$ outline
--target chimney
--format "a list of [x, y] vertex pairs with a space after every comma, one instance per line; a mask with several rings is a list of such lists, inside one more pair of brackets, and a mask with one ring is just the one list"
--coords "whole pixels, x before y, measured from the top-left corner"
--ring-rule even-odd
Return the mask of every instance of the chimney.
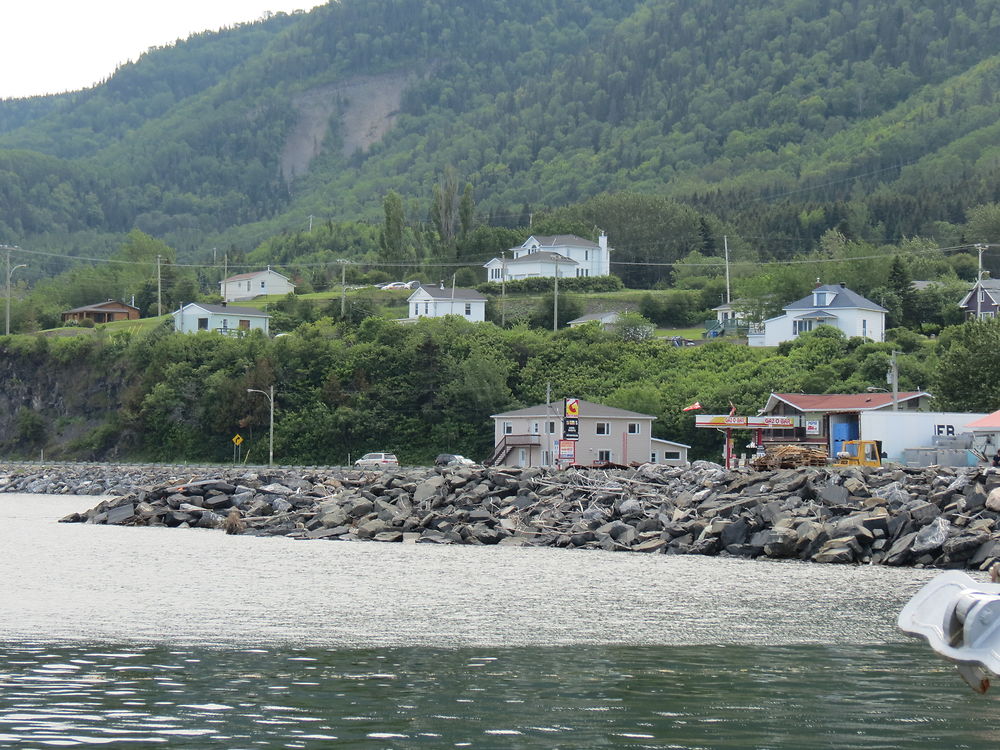
[[598, 239], [598, 243], [599, 247], [603, 250], [607, 250], [607, 236], [603, 230], [602, 230], [600, 234]]
[[440, 280], [439, 285], [440, 289], [443, 290], [445, 289], [443, 280]]
[[839, 284], [841, 288], [846, 288], [846, 283], [844, 282], [840, 282], [840, 284]]

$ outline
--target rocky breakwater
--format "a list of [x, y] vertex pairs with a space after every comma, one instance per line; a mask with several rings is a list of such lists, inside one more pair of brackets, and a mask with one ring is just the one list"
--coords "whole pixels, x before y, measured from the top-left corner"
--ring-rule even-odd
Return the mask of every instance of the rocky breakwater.
[[812, 467], [771, 472], [727, 471], [706, 461], [683, 468], [648, 465], [628, 470], [568, 470], [559, 472], [536, 468], [470, 468], [403, 470], [382, 473], [348, 472], [217, 476], [135, 490], [63, 521], [221, 529], [229, 516], [244, 533], [310, 539], [569, 547], [671, 554], [693, 554], [802, 559], [830, 563], [865, 563], [986, 569], [1000, 558], [1000, 473], [991, 469], [911, 468], [841, 469]]

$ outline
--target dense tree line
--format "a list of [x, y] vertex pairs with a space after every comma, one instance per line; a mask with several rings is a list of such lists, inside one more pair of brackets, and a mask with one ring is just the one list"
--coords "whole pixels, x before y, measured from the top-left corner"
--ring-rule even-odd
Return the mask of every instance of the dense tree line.
[[[550, 384], [553, 397], [574, 396], [657, 416], [654, 435], [694, 445], [694, 456], [715, 457], [720, 446], [714, 432], [695, 429], [684, 407], [697, 400], [711, 413], [728, 412], [730, 402], [742, 413], [754, 413], [772, 392], [863, 392], [867, 386], [883, 386], [892, 350], [897, 350], [900, 389], [929, 388], [940, 406], [956, 410], [993, 410], [1000, 392], [995, 373], [982, 366], [996, 350], [1000, 322], [972, 323], [947, 328], [936, 341], [896, 328], [884, 344], [845, 336], [826, 326], [773, 349], [756, 349], [720, 342], [685, 348], [669, 347], [642, 334], [641, 320], [631, 320], [623, 330], [605, 332], [594, 326], [553, 332], [468, 323], [460, 318], [428, 319], [407, 327], [372, 316], [354, 324], [320, 317], [275, 340], [259, 336], [225, 337], [215, 333], [175, 334], [166, 326], [144, 337], [125, 333], [63, 339], [16, 336], [0, 339], [0, 351], [10, 367], [50, 374], [69, 367], [75, 391], [86, 392], [92, 382], [113, 376], [123, 383], [114, 400], [87, 408], [107, 409], [87, 433], [59, 445], [54, 413], [23, 403], [15, 428], [0, 445], [6, 455], [46, 447], [46, 455], [97, 459], [110, 453], [129, 459], [221, 461], [232, 458], [231, 436], [238, 432], [246, 437], [251, 461], [264, 461], [268, 420], [267, 399], [248, 396], [246, 389], [276, 387], [275, 453], [283, 463], [341, 463], [368, 450], [394, 450], [405, 463], [426, 463], [445, 450], [483, 458], [492, 446], [492, 413], [543, 402]], [[60, 415], [63, 424], [85, 415]]]

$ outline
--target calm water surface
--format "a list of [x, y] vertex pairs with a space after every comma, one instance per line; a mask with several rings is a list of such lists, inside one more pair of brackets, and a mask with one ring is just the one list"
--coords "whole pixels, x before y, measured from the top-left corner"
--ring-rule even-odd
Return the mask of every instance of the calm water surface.
[[35, 748], [78, 745], [255, 748], [259, 747], [766, 748], [994, 748], [1000, 745], [1000, 705], [967, 689], [950, 666], [895, 631], [895, 616], [902, 604], [933, 572], [561, 550], [356, 543], [225, 536], [222, 532], [56, 524], [56, 518], [94, 505], [95, 499], [0, 494], [0, 747]]

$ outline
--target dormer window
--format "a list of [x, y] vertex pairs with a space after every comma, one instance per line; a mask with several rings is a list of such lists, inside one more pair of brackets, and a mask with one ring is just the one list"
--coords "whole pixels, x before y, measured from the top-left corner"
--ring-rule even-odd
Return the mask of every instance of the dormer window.
[[818, 307], [827, 305], [828, 293], [825, 291], [814, 291], [814, 306]]

